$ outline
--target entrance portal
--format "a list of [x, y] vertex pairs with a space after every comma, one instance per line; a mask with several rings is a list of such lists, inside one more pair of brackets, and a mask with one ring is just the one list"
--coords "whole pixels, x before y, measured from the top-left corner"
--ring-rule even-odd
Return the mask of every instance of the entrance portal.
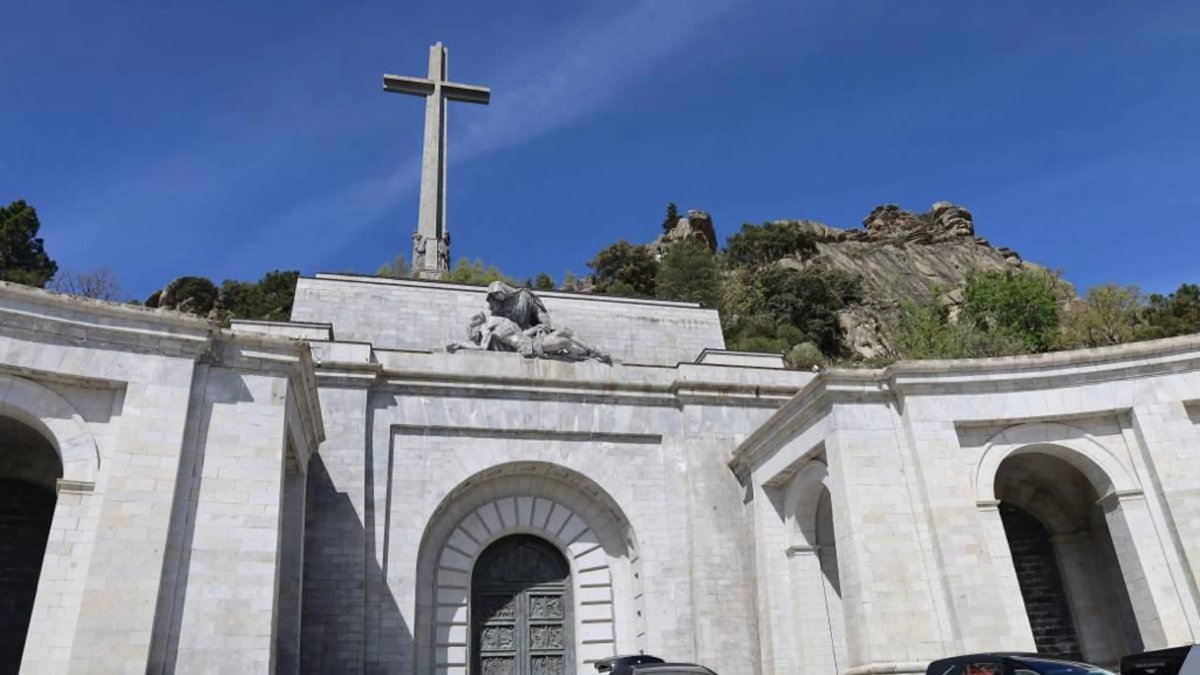
[[[1106, 510], [1095, 486], [1078, 468], [1052, 453], [1052, 447], [1043, 452], [1029, 450], [1008, 457], [1001, 463], [995, 479], [995, 495], [1000, 500], [999, 510], [1034, 640], [1039, 652], [1082, 659], [1101, 665], [1116, 664], [1123, 654], [1141, 651], [1143, 644], [1127, 585], [1130, 575], [1123, 574], [1107, 521], [1119, 516], [1110, 505]], [[1135, 560], [1128, 559], [1129, 570], [1137, 570]]]
[[498, 540], [483, 551], [475, 564], [472, 576], [471, 615], [472, 673], [476, 675], [566, 675], [574, 661], [571, 649], [573, 644], [570, 587], [570, 569], [564, 557], [554, 546], [542, 539], [528, 535], [512, 535]]
[[23, 650], [31, 620], [44, 555], [56, 502], [55, 481], [62, 476], [62, 468], [54, 447], [38, 432], [26, 425], [11, 418], [0, 417], [0, 673], [16, 673], [20, 668]]

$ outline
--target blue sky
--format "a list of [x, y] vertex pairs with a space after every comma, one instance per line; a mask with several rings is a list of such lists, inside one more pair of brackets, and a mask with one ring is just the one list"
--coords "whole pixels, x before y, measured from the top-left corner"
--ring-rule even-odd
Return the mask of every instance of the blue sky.
[[0, 40], [0, 201], [24, 198], [38, 207], [48, 250], [68, 270], [110, 267], [128, 295], [141, 298], [179, 274], [252, 279], [271, 269], [370, 272], [408, 247], [417, 212], [417, 171], [423, 108], [420, 100], [381, 92], [382, 73], [424, 74], [429, 45], [440, 39], [449, 47], [451, 79], [493, 88], [491, 106], [451, 104], [448, 218], [456, 257], [480, 257], [514, 276], [584, 271], [594, 252], [619, 238], [646, 241], [655, 236], [666, 202], [711, 211], [722, 239], [744, 222], [808, 217], [841, 227], [856, 226], [877, 203], [894, 202], [916, 211], [944, 198], [971, 208], [980, 235], [1064, 272], [1079, 287], [1113, 280], [1163, 292], [1200, 278], [1200, 2], [1087, 1], [608, 0], [604, 2], [60, 2], [8, 4], [5, 39]]

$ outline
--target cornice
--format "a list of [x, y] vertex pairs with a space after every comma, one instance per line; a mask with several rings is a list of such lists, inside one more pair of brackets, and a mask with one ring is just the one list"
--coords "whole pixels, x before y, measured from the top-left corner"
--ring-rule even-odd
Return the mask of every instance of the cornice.
[[878, 378], [879, 371], [847, 370], [833, 370], [822, 372], [789, 400], [774, 414], [736, 447], [728, 464], [742, 481], [763, 456], [781, 446], [827, 413], [835, 403], [885, 402], [892, 400], [893, 394], [887, 382]]
[[115, 303], [67, 295], [0, 281], [0, 326], [28, 333], [47, 335], [49, 340], [80, 345], [101, 344], [138, 352], [169, 352], [196, 355], [205, 351], [219, 326], [200, 318], [176, 312]]

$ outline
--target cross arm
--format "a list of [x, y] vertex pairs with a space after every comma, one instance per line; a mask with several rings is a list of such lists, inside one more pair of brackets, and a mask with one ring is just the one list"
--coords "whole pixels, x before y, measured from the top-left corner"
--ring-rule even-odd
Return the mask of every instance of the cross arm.
[[461, 84], [450, 82], [442, 82], [441, 85], [442, 90], [447, 99], [455, 101], [483, 104], [488, 104], [490, 100], [490, 89], [485, 87]]
[[421, 96], [428, 96], [434, 92], [435, 88], [434, 82], [427, 79], [384, 74], [383, 87], [385, 91], [393, 93], [398, 93]]

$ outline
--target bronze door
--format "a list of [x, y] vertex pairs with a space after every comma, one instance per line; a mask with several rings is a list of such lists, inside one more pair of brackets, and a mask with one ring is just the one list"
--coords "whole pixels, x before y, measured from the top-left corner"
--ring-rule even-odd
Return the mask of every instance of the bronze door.
[[472, 579], [472, 600], [471, 673], [478, 675], [568, 675], [573, 663], [570, 606], [570, 572], [566, 561], [556, 548], [542, 539], [527, 535], [514, 535], [499, 540], [488, 547], [476, 562]]

